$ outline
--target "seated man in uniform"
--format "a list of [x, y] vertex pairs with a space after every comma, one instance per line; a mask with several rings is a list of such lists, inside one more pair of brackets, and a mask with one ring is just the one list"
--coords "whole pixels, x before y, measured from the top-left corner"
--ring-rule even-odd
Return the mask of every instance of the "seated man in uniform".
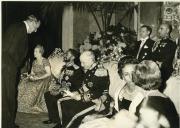
[[65, 56], [64, 60], [66, 63], [64, 67], [62, 69], [61, 75], [59, 79], [56, 83], [53, 83], [51, 88], [49, 90], [51, 91], [46, 92], [44, 95], [48, 111], [49, 120], [43, 121], [44, 124], [56, 123], [59, 122], [59, 118], [57, 104], [57, 100], [63, 96], [62, 91], [63, 90], [65, 89], [66, 90], [74, 91], [78, 89], [80, 86], [82, 82], [83, 74], [83, 72], [79, 66], [74, 63], [75, 58], [78, 58], [78, 54], [77, 51], [73, 50], [74, 49], [69, 49], [66, 53], [66, 58]]
[[169, 78], [170, 77], [173, 70], [173, 61], [175, 54], [176, 48], [176, 44], [170, 37], [170, 35], [172, 31], [172, 26], [164, 23], [165, 24], [161, 24], [158, 30], [159, 35], [160, 39], [159, 41], [155, 42], [153, 47], [152, 50], [152, 60], [156, 62], [159, 66], [161, 71], [162, 80], [163, 84], [164, 85], [160, 87], [160, 91], [162, 91], [164, 90], [166, 86], [166, 82]]
[[[103, 110], [103, 107], [101, 106], [104, 106], [105, 100], [106, 99], [109, 86], [109, 78], [108, 71], [98, 64], [97, 63], [95, 60], [95, 55], [90, 51], [86, 51], [82, 53], [80, 57], [81, 64], [84, 69], [84, 77], [82, 86], [78, 89], [78, 91], [71, 92], [69, 91], [64, 91], [66, 95], [66, 96], [71, 97], [71, 99], [66, 101], [62, 101], [61, 104], [58, 100], [58, 108], [61, 107], [61, 111], [58, 112], [62, 115], [62, 117], [61, 122], [63, 127], [67, 125], [74, 115], [91, 106], [95, 104], [98, 106], [94, 109], [97, 111], [99, 111]], [[81, 119], [78, 119], [73, 125], [73, 127], [78, 127], [77, 125]], [[57, 125], [55, 128], [57, 128], [61, 127]], [[61, 124], [61, 123], [59, 123], [60, 126]]]

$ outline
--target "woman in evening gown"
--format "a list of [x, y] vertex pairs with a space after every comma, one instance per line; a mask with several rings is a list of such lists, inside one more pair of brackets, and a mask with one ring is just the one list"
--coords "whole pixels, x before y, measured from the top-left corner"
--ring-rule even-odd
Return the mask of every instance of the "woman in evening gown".
[[45, 92], [48, 91], [49, 85], [51, 78], [51, 74], [50, 65], [48, 59], [44, 58], [43, 56], [44, 50], [43, 46], [39, 45], [37, 45], [34, 50], [34, 57], [36, 58], [33, 63], [32, 65], [31, 72], [26, 78], [22, 79], [18, 87], [18, 110], [19, 112], [32, 113], [47, 112], [47, 109], [45, 104], [44, 95]]

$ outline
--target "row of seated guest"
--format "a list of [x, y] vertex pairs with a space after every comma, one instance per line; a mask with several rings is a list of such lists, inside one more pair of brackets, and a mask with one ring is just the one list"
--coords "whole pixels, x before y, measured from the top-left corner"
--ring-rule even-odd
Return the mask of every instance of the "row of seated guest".
[[173, 60], [175, 55], [176, 47], [176, 43], [172, 40], [170, 35], [172, 31], [172, 29], [171, 25], [164, 23], [165, 24], [161, 24], [158, 30], [158, 34], [159, 40], [157, 41], [156, 42], [151, 39], [150, 38], [150, 34], [151, 36], [152, 29], [150, 26], [144, 25], [141, 27], [140, 34], [141, 38], [140, 41], [137, 42], [137, 53], [136, 57], [139, 61], [146, 60], [152, 60], [156, 62], [160, 66], [161, 74], [162, 72], [163, 85], [160, 89], [162, 92], [166, 86], [165, 83], [169, 78], [170, 77], [172, 72], [173, 72]]
[[[101, 95], [104, 95], [100, 92], [104, 92], [108, 87], [109, 82], [108, 81], [108, 75], [107, 70], [103, 69], [101, 65], [96, 65], [95, 58], [93, 53], [89, 51], [82, 53], [80, 58], [82, 67], [84, 67], [85, 74], [79, 70], [82, 74], [75, 75], [73, 79], [78, 78], [80, 85], [84, 85], [76, 88], [72, 89], [74, 81], [71, 81], [72, 71], [72, 69], [81, 69], [76, 65], [74, 65], [74, 58], [77, 57], [74, 50], [68, 50], [66, 58], [66, 62], [67, 62], [62, 71], [62, 75], [55, 85], [50, 92], [45, 93], [46, 101], [49, 113], [49, 119], [51, 120], [44, 122], [47, 123], [55, 122], [57, 123], [62, 120], [64, 126], [66, 125], [73, 116], [73, 115], [82, 110], [92, 105], [92, 102], [98, 103]], [[130, 104], [133, 104], [128, 107], [130, 102], [122, 102], [125, 101], [132, 101], [134, 96], [141, 91], [132, 81], [133, 76], [132, 74], [134, 70], [134, 65], [138, 63], [134, 58], [128, 57], [121, 58], [118, 65], [118, 71], [120, 76], [124, 81], [122, 88], [118, 89], [116, 98], [114, 99], [115, 103], [114, 108], [118, 111], [123, 108], [128, 109], [132, 112], [135, 112], [135, 108], [141, 102], [135, 102], [136, 100]], [[70, 96], [73, 100], [64, 101], [61, 105], [63, 111], [58, 112], [62, 114], [63, 118], [59, 119], [58, 115], [57, 104], [57, 100], [63, 96]], [[39, 47], [38, 45], [35, 49], [36, 52], [41, 53]], [[71, 90], [69, 91], [62, 91], [66, 94], [59, 93], [63, 90]], [[154, 72], [159, 70], [153, 66]], [[48, 90], [42, 92], [39, 90], [36, 91], [39, 93], [43, 93]], [[60, 88], [56, 88], [56, 85], [60, 85]], [[105, 88], [99, 89], [100, 85]], [[68, 70], [69, 66], [73, 66], [72, 68]], [[32, 108], [27, 108], [28, 112]], [[35, 99], [40, 97], [36, 95]], [[149, 65], [146, 62], [145, 66]], [[142, 98], [143, 100], [144, 95], [143, 93]], [[95, 95], [95, 101], [93, 99]], [[82, 98], [83, 102], [80, 102]], [[142, 101], [139, 98], [138, 101]], [[51, 106], [55, 106], [52, 109]], [[42, 94], [40, 99], [43, 97]], [[73, 92], [71, 94], [71, 91], [75, 91]], [[32, 81], [27, 82], [31, 83]], [[24, 96], [27, 98], [28, 96]], [[21, 106], [21, 102], [20, 104], [19, 106]], [[32, 107], [34, 104], [30, 106]], [[59, 124], [56, 126], [57, 128]], [[174, 111], [176, 110], [171, 109]], [[147, 78], [149, 77], [144, 77]], [[174, 105], [169, 105], [172, 106]]]
[[[123, 57], [119, 63], [119, 70], [120, 76], [124, 76], [122, 78], [124, 79], [126, 84], [119, 90], [117, 90], [118, 98], [116, 102], [115, 101], [115, 106], [118, 106], [118, 110], [117, 108], [115, 108], [118, 112], [121, 108], [130, 109], [128, 110], [132, 113], [136, 113], [136, 108], [142, 101], [144, 99], [148, 96], [160, 96], [164, 98], [165, 99], [159, 98], [158, 103], [159, 102], [162, 102], [162, 104], [168, 104], [165, 106], [160, 105], [161, 109], [164, 113], [161, 115], [165, 116], [170, 124], [168, 125], [173, 125], [170, 127], [177, 127], [177, 120], [178, 116], [173, 104], [168, 98], [157, 90], [159, 88], [161, 81], [161, 76], [159, 68], [153, 61], [144, 61], [137, 66], [141, 64], [143, 65], [141, 70], [136, 67], [132, 65], [138, 62], [134, 60], [130, 57]], [[81, 99], [81, 98], [78, 93], [72, 93], [68, 91], [65, 91], [70, 98], [74, 99], [70, 101], [63, 101], [61, 104], [62, 110], [58, 112], [61, 113], [63, 117], [60, 121], [62, 120], [64, 127], [69, 121], [73, 116], [73, 115], [87, 107], [93, 104], [83, 103], [78, 104], [78, 102], [74, 100], [79, 100]], [[136, 79], [133, 81], [136, 81], [138, 75], [132, 75], [133, 71], [134, 67], [135, 67], [135, 71], [144, 73], [144, 74], [139, 76], [143, 77], [145, 78], [147, 83], [142, 83], [136, 84], [138, 85], [144, 89], [143, 91], [139, 88], [132, 82], [132, 78]], [[133, 96], [135, 96], [135, 99], [131, 98], [132, 102], [129, 108], [125, 102], [123, 102], [122, 97], [127, 101]], [[153, 74], [155, 79], [151, 78], [152, 80], [152, 83], [148, 83], [149, 82], [149, 78], [147, 75], [151, 76]], [[128, 95], [127, 91], [131, 90], [127, 87], [133, 88], [133, 89], [132, 93]], [[89, 54], [86, 58], [90, 57]], [[57, 124], [55, 127], [59, 127]], [[123, 94], [124, 90], [126, 93]], [[138, 95], [138, 91], [139, 93], [141, 95]], [[150, 66], [150, 69], [147, 67]], [[145, 91], [145, 90], [149, 90], [150, 91]], [[158, 98], [155, 97], [155, 99], [158, 99]], [[157, 104], [157, 102], [155, 103], [152, 104]], [[86, 53], [86, 52], [82, 54], [82, 55]], [[82, 60], [81, 58], [81, 62], [83, 62]], [[153, 71], [149, 71], [151, 69]], [[142, 70], [143, 68], [145, 71]], [[144, 86], [142, 85], [145, 84]], [[165, 107], [168, 106], [167, 108]], [[166, 110], [171, 110], [169, 111]]]
[[[108, 88], [109, 83], [108, 72], [100, 65], [99, 65], [95, 62], [95, 58], [93, 53], [89, 51], [82, 53], [81, 57], [80, 57], [82, 68], [83, 66], [85, 74], [82, 71], [82, 76], [80, 75], [74, 75], [74, 80], [79, 80], [80, 86], [77, 85], [77, 88], [71, 89], [76, 82], [70, 80], [70, 76], [75, 73], [72, 73], [72, 71], [69, 71], [68, 66], [72, 66], [74, 59], [74, 58], [78, 57], [72, 52], [75, 50], [69, 50], [67, 53], [66, 60], [66, 64], [63, 69], [62, 71], [62, 75], [55, 85], [55, 89], [54, 87], [50, 92], [46, 93], [47, 89], [42, 91], [37, 89], [38, 94], [39, 93], [45, 93], [47, 107], [48, 107], [50, 121], [46, 121], [45, 123], [49, 123], [54, 122], [58, 123], [58, 125], [54, 127], [58, 127], [59, 123], [57, 122], [62, 121], [64, 126], [66, 125], [73, 116], [73, 115], [82, 110], [94, 104], [95, 103], [100, 105], [103, 99], [101, 96], [102, 96], [104, 91]], [[119, 66], [118, 71], [119, 72], [121, 77], [125, 82], [124, 86], [117, 92], [118, 96], [116, 97], [118, 101], [115, 100], [115, 108], [118, 112], [122, 107], [128, 109], [129, 104], [130, 102], [126, 103], [122, 101], [127, 101], [134, 100], [131, 98], [137, 94], [135, 93], [141, 90], [136, 85], [135, 87], [132, 81], [132, 80], [133, 65], [137, 63], [137, 61], [132, 59], [131, 57], [126, 57], [121, 59], [118, 66]], [[58, 111], [64, 117], [59, 120], [57, 107], [57, 100], [63, 96], [67, 96], [72, 98], [74, 100], [63, 101], [60, 105], [58, 102], [58, 106], [62, 106], [62, 111]], [[134, 103], [130, 103], [133, 104], [130, 108], [131, 111], [135, 111], [135, 109], [138, 104], [136, 102]], [[32, 108], [39, 111], [41, 107], [36, 107], [37, 105], [34, 108], [33, 104], [26, 110], [31, 111], [31, 107]], [[44, 100], [42, 95], [37, 95], [36, 94], [35, 99], [40, 96], [43, 102], [39, 102], [44, 104]], [[81, 69], [76, 65], [73, 66], [76, 69]], [[60, 85], [58, 89], [56, 85]], [[148, 63], [144, 64], [148, 66]], [[46, 78], [45, 75], [41, 75]], [[49, 87], [49, 85], [48, 85], [44, 87]], [[55, 106], [52, 109], [51, 106]], [[70, 112], [69, 109], [73, 109]], [[127, 92], [132, 92], [133, 93], [129, 93]], [[28, 97], [30, 96], [26, 96], [24, 97]], [[73, 91], [75, 92], [70, 92]], [[59, 93], [62, 92], [64, 93]], [[118, 110], [117, 108], [118, 105]]]
[[[118, 84], [120, 84], [119, 87], [116, 88], [116, 91], [114, 91], [115, 95], [112, 99], [110, 105], [111, 103], [109, 110], [108, 117], [110, 117], [117, 113], [121, 110], [124, 109], [129, 110], [129, 107], [134, 98], [139, 92], [143, 91], [143, 89], [138, 86], [135, 85], [132, 78], [133, 78], [134, 69], [136, 65], [139, 61], [136, 59], [130, 56], [125, 56], [123, 57], [122, 57], [118, 64], [118, 72], [120, 77], [122, 81]], [[96, 117], [88, 116], [84, 119], [86, 120], [90, 120], [87, 118], [94, 119], [92, 118], [103, 116], [101, 115], [92, 115]]]
[[[18, 89], [19, 93], [18, 94], [18, 111], [20, 112], [31, 113], [48, 112], [47, 107], [49, 110], [49, 103], [51, 107], [53, 102], [54, 101], [49, 100], [49, 96], [50, 98], [52, 93], [57, 99], [61, 97], [58, 97], [60, 92], [59, 87], [68, 88], [72, 91], [79, 87], [83, 77], [82, 76], [82, 70], [75, 64], [74, 63], [74, 59], [79, 57], [78, 56], [78, 52], [74, 50], [70, 49], [67, 53], [66, 55], [65, 53], [63, 58], [63, 54], [59, 53], [52, 54], [52, 56], [51, 56], [47, 59], [43, 57], [44, 50], [43, 46], [39, 45], [37, 45], [34, 50], [34, 57], [36, 58], [32, 66], [31, 73], [29, 74], [24, 74], [25, 76], [21, 81], [19, 84]], [[62, 72], [60, 77], [58, 77], [57, 72], [53, 74], [54, 70], [61, 70]], [[70, 84], [75, 82], [77, 86], [73, 85]], [[52, 115], [56, 117], [55, 112]], [[55, 62], [50, 62], [52, 61], [50, 60], [55, 60]], [[48, 104], [44, 102], [48, 100]], [[56, 86], [50, 86], [54, 84], [54, 85], [58, 85]], [[57, 64], [59, 67], [61, 68], [57, 68]], [[76, 75], [76, 78], [72, 77]], [[56, 84], [60, 82], [62, 83], [60, 84]], [[44, 92], [45, 94], [45, 99], [44, 96]], [[54, 111], [55, 109], [54, 108], [52, 107]], [[51, 64], [55, 63], [55, 65]], [[54, 66], [56, 67], [51, 67]], [[55, 103], [56, 105], [56, 100]], [[58, 120], [57, 118], [56, 121]], [[50, 89], [50, 93], [49, 92]]]
[[18, 110], [19, 112], [32, 113], [43, 112], [47, 112], [46, 105], [43, 96], [45, 92], [49, 89], [49, 83], [51, 79], [51, 74], [50, 65], [48, 59], [44, 58], [43, 56], [44, 50], [43, 46], [39, 45], [37, 45], [34, 50], [34, 57], [36, 58], [32, 65], [31, 73], [25, 78], [21, 80], [18, 86]]
[[[102, 117], [104, 118], [95, 119], [97, 116], [93, 118], [89, 115], [89, 119], [86, 119], [83, 124], [80, 125], [80, 128], [118, 128], [120, 127], [129, 128], [178, 128], [179, 126], [178, 115], [173, 103], [172, 102], [169, 98], [158, 90], [158, 89], [161, 85], [161, 74], [158, 66], [155, 62], [146, 60], [145, 60], [135, 66], [133, 75], [132, 76], [134, 84], [142, 88], [143, 89], [138, 91], [138, 92], [132, 101], [128, 109], [129, 111], [124, 113], [123, 116], [124, 110], [119, 112], [112, 118]], [[125, 119], [128, 117], [130, 119]]]

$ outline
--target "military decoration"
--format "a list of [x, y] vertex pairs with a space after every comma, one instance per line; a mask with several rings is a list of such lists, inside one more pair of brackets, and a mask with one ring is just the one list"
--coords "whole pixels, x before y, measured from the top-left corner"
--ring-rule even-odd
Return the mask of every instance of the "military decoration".
[[65, 76], [65, 79], [66, 81], [69, 80], [69, 76]]
[[93, 87], [93, 83], [92, 82], [88, 82], [87, 86], [88, 84], [88, 87], [92, 88], [90, 87]]

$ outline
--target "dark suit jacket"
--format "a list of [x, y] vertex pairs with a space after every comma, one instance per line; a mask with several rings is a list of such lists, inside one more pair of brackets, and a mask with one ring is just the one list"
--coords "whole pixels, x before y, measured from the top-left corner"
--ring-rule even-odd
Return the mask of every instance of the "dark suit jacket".
[[[148, 38], [142, 47], [139, 54], [138, 59], [138, 60], [142, 61], [143, 60], [151, 60], [152, 58], [152, 48], [154, 44], [155, 40], [154, 42], [153, 40], [149, 38], [149, 40]], [[138, 41], [138, 49], [139, 50], [141, 42], [142, 41]], [[138, 53], [138, 52], [137, 50], [137, 55]]]
[[137, 107], [135, 115], [136, 114], [139, 118], [140, 114], [140, 110], [143, 106], [143, 103], [146, 102], [147, 106], [148, 106], [153, 109], [155, 110], [166, 117], [167, 120], [169, 121], [170, 125], [171, 128], [178, 128], [179, 126], [179, 119], [177, 111], [173, 103], [170, 99], [166, 97], [156, 96], [148, 96], [148, 97], [143, 99], [143, 100]]
[[5, 128], [13, 128], [16, 126], [14, 126], [16, 111], [16, 103], [17, 89], [19, 72], [25, 58], [27, 54], [28, 45], [27, 42], [27, 33], [25, 25], [23, 22], [20, 23], [12, 25], [3, 33], [2, 38], [2, 112], [3, 110], [2, 117], [2, 127]]
[[[13, 64], [18, 67], [22, 65], [23, 61], [25, 58], [27, 54], [28, 49], [27, 36], [27, 32], [25, 24], [22, 22], [20, 23], [14, 24], [9, 27], [5, 32], [5, 34], [3, 34], [2, 41], [2, 59], [10, 59]], [[4, 63], [2, 60], [2, 64]]]

